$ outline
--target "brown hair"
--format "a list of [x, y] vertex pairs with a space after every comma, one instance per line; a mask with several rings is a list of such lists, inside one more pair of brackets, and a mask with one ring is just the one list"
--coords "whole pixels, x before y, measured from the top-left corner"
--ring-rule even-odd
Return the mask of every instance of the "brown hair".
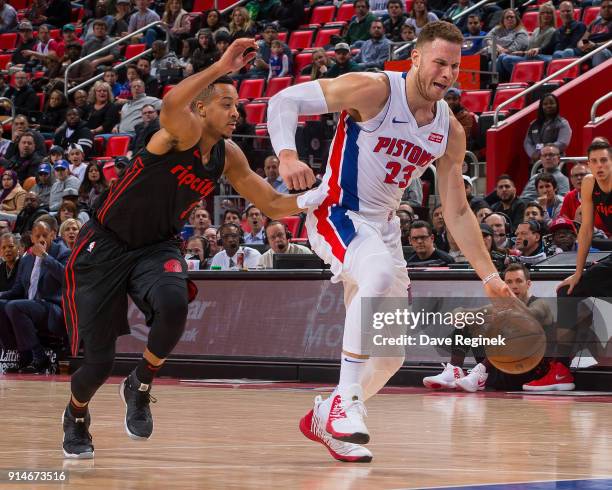
[[419, 33], [415, 47], [419, 48], [424, 44], [432, 42], [437, 39], [442, 39], [455, 44], [463, 45], [464, 40], [463, 35], [459, 29], [454, 25], [450, 23], [441, 21], [427, 23]]
[[519, 263], [511, 263], [504, 271], [504, 277], [505, 279], [505, 275], [509, 272], [518, 271], [522, 271], [524, 276], [524, 277], [527, 281], [530, 280], [530, 274], [527, 268], [523, 264]]

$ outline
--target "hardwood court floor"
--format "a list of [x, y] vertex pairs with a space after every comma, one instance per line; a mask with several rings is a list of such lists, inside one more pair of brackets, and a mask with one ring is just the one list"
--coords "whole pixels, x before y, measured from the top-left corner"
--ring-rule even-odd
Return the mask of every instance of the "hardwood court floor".
[[398, 389], [368, 401], [368, 425], [372, 435], [370, 446], [375, 458], [371, 464], [347, 464], [333, 461], [323, 447], [305, 439], [297, 429], [298, 419], [310, 408], [316, 391], [268, 386], [264, 389], [230, 389], [157, 382], [153, 392], [159, 401], [153, 405], [155, 432], [148, 442], [131, 441], [123, 429], [123, 408], [117, 393], [117, 378], [102, 388], [91, 406], [96, 462], [62, 460], [60, 418], [70, 390], [64, 376], [49, 380], [0, 377], [0, 468], [70, 470], [70, 485], [8, 485], [0, 482], [0, 488], [156, 489], [175, 488], [197, 489], [368, 489], [421, 488], [471, 484], [603, 478], [612, 477], [612, 406], [604, 399], [563, 398], [428, 393], [417, 389]]

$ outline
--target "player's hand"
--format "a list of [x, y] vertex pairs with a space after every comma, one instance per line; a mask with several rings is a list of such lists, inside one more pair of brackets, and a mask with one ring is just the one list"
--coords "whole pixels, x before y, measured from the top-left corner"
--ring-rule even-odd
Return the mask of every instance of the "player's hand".
[[229, 73], [239, 71], [242, 67], [246, 65], [255, 58], [258, 46], [255, 40], [251, 38], [240, 38], [232, 42], [218, 62], [224, 69], [225, 73]]
[[296, 153], [292, 151], [290, 152], [283, 150], [279, 159], [279, 173], [289, 190], [305, 190], [311, 188], [314, 184], [316, 180], [312, 169], [305, 163], [299, 160]]
[[41, 242], [33, 244], [32, 249], [31, 247], [31, 252], [34, 256], [39, 257], [43, 256], [46, 252], [47, 251], [46, 242], [42, 239]]
[[506, 283], [499, 277], [495, 277], [488, 282], [484, 287], [485, 292], [489, 298], [515, 298], [514, 294]]
[[567, 293], [571, 294], [573, 290], [580, 280], [581, 276], [576, 273], [575, 273], [570, 276], [557, 285], [556, 290], [557, 291], [563, 287], [565, 286], [569, 286]]

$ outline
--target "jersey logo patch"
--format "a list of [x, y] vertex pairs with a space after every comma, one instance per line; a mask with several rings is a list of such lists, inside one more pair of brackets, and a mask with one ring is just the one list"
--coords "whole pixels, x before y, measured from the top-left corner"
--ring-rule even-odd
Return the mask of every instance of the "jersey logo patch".
[[170, 259], [164, 263], [164, 268], [165, 272], [172, 273], [181, 273], [182, 271], [182, 266], [179, 260], [175, 259]]
[[90, 243], [87, 248], [87, 250], [90, 254], [92, 252], [96, 244], [96, 242], [94, 241]]
[[436, 133], [430, 133], [428, 140], [433, 142], [436, 143], [440, 143], [443, 141], [444, 137], [443, 135]]
[[408, 121], [406, 121], [398, 120], [394, 117], [393, 116], [392, 122], [396, 124], [405, 124], [410, 122]]

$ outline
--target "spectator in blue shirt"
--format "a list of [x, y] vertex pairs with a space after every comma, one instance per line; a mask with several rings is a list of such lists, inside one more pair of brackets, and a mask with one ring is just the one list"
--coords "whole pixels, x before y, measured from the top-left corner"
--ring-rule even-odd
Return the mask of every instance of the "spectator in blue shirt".
[[463, 32], [465, 37], [482, 37], [479, 39], [467, 39], [464, 44], [464, 48], [462, 50], [462, 55], [472, 55], [480, 52], [482, 48], [483, 38], [487, 33], [481, 29], [481, 20], [478, 14], [469, 14], [467, 20], [467, 30]]
[[385, 35], [385, 29], [382, 21], [378, 20], [373, 20], [370, 26], [370, 39], [364, 42], [361, 46], [361, 50], [355, 60], [361, 69], [377, 68], [382, 69], [384, 66], [384, 62], [389, 58], [389, 49], [391, 42]]

